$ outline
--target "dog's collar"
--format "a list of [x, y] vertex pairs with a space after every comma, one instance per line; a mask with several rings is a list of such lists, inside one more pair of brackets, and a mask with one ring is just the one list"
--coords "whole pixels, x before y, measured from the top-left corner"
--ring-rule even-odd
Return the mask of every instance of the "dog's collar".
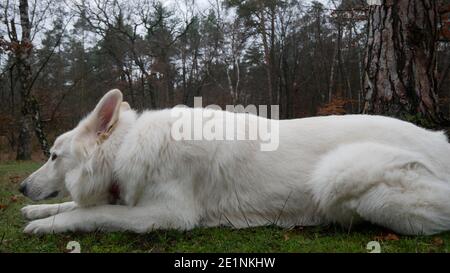
[[115, 204], [119, 203], [121, 194], [120, 186], [115, 182], [112, 182], [110, 187], [109, 190], [109, 203], [111, 204]]
[[97, 132], [98, 137], [97, 140], [97, 144], [100, 145], [109, 138], [109, 137], [115, 128], [116, 128], [117, 122], [116, 120], [105, 132]]

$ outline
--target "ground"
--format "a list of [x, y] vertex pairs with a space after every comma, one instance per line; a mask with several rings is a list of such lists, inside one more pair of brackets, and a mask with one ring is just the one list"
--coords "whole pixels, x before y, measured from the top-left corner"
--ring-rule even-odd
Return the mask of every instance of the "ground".
[[450, 232], [433, 236], [400, 236], [379, 227], [368, 225], [353, 227], [350, 231], [337, 226], [295, 228], [290, 230], [273, 227], [266, 227], [237, 230], [226, 228], [199, 228], [188, 232], [170, 231], [157, 231], [142, 235], [137, 235], [129, 233], [99, 233], [81, 234], [73, 233], [58, 235], [32, 236], [21, 233], [27, 221], [20, 215], [20, 208], [32, 202], [21, 195], [17, 191], [20, 181], [40, 165], [35, 162], [11, 162], [0, 162], [0, 252], [67, 252], [66, 245], [71, 241], [80, 242], [81, 252], [369, 252], [366, 245], [371, 241], [379, 241], [381, 248], [381, 252], [450, 252]]

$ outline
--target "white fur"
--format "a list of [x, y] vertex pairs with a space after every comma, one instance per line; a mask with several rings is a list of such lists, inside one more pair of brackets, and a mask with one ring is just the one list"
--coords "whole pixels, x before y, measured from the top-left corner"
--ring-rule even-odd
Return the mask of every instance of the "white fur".
[[[100, 144], [96, 144], [96, 136], [87, 130], [95, 121], [95, 111], [71, 131], [58, 138], [51, 151], [60, 154], [54, 162], [50, 160], [24, 182], [30, 187], [29, 197], [39, 199], [55, 189], [60, 189], [61, 194], [67, 191], [75, 202], [62, 205], [42, 205], [25, 207], [22, 212], [30, 219], [44, 218], [29, 223], [24, 230], [28, 233], [43, 233], [72, 231], [125, 230], [142, 233], [157, 229], [186, 229], [224, 225], [240, 228], [273, 224], [285, 227], [326, 224], [334, 222], [348, 226], [364, 220], [386, 227], [403, 234], [431, 234], [450, 230], [450, 145], [442, 132], [432, 132], [402, 121], [386, 117], [362, 115], [332, 116], [279, 121], [279, 148], [275, 151], [260, 151], [258, 141], [174, 141], [170, 135], [171, 126], [175, 121], [169, 110], [147, 111], [139, 115], [124, 105], [115, 109], [118, 122], [110, 137]], [[119, 184], [121, 198], [118, 205], [108, 204], [111, 183]], [[182, 111], [218, 111], [186, 108]], [[256, 122], [261, 117], [249, 116], [250, 122]], [[120, 91], [114, 90], [104, 96], [118, 95]], [[246, 115], [225, 112], [221, 115]]]

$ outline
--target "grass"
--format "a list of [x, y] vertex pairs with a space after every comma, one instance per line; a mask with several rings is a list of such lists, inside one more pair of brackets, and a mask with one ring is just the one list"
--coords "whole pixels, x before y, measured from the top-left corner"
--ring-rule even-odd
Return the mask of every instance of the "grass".
[[94, 233], [82, 234], [74, 233], [39, 236], [26, 235], [21, 232], [27, 221], [20, 215], [20, 208], [31, 202], [17, 192], [20, 181], [34, 170], [39, 167], [39, 163], [31, 162], [2, 162], [0, 166], [0, 252], [67, 252], [66, 246], [69, 241], [79, 241], [81, 248], [81, 252], [369, 252], [366, 248], [368, 242], [375, 240], [379, 241], [381, 248], [381, 252], [450, 252], [450, 233], [441, 234], [436, 236], [404, 236], [394, 235], [384, 229], [370, 225], [355, 227], [350, 231], [337, 226], [296, 228], [291, 230], [287, 230], [275, 227], [266, 227], [237, 230], [229, 228], [198, 228], [191, 231], [183, 232], [171, 230], [167, 231], [157, 231], [142, 235], [127, 233]]

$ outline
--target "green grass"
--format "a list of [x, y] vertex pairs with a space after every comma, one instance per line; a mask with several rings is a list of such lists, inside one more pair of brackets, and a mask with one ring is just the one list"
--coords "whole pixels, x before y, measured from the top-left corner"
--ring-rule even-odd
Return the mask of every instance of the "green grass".
[[79, 241], [81, 248], [81, 252], [368, 252], [366, 246], [369, 241], [378, 240], [381, 245], [381, 252], [450, 252], [450, 233], [441, 234], [436, 236], [398, 236], [399, 240], [389, 240], [385, 237], [389, 232], [381, 228], [370, 225], [366, 225], [352, 228], [350, 232], [337, 226], [299, 228], [288, 230], [275, 227], [266, 227], [237, 230], [226, 228], [200, 228], [187, 232], [171, 231], [157, 231], [142, 235], [137, 235], [129, 233], [97, 233], [81, 234], [73, 233], [54, 235], [36, 236], [26, 235], [21, 232], [26, 222], [20, 214], [20, 208], [32, 202], [19, 194], [17, 190], [20, 181], [30, 173], [40, 166], [36, 162], [2, 162], [0, 168], [0, 252], [65, 252], [67, 243], [71, 241]]

